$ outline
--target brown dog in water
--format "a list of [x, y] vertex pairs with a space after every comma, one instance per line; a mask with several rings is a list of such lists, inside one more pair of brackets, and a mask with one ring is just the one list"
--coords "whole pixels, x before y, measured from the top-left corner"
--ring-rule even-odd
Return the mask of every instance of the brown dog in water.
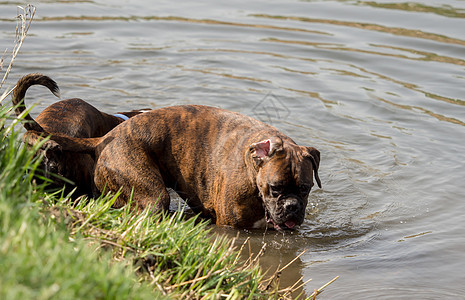
[[[313, 185], [313, 175], [321, 188], [318, 173], [320, 154], [316, 148], [299, 146], [289, 137], [270, 126], [247, 116], [213, 107], [194, 105], [161, 108], [136, 116], [118, 126], [101, 138], [81, 139], [52, 135], [50, 142], [54, 151], [88, 153], [96, 157], [94, 178], [97, 188], [101, 191], [105, 188], [113, 192], [121, 191], [117, 205], [125, 205], [131, 197], [139, 207], [153, 206], [157, 209], [168, 209], [170, 200], [167, 187], [174, 188], [193, 210], [209, 218], [216, 224], [242, 228], [262, 228], [269, 225], [277, 229], [292, 229], [303, 222], [309, 193]], [[27, 131], [27, 138], [31, 144], [40, 139], [41, 132]]]
[[[93, 106], [81, 99], [73, 98], [54, 103], [42, 111], [35, 120], [26, 112], [24, 116], [25, 121], [24, 126], [28, 131], [32, 130], [39, 133], [46, 133], [66, 135], [71, 137], [84, 138], [98, 137], [102, 136], [124, 121], [142, 112], [141, 110], [119, 113], [115, 115], [111, 115], [100, 111]], [[47, 178], [52, 173], [60, 175], [74, 182], [77, 188], [76, 195], [86, 194], [92, 196], [94, 160], [90, 155], [86, 154], [52, 151], [48, 149], [44, 149], [43, 169], [45, 170]], [[47, 87], [55, 96], [59, 97], [59, 89], [55, 81], [45, 75], [39, 74], [28, 74], [19, 80], [13, 92], [12, 102], [16, 107], [15, 112], [17, 116], [23, 114], [26, 108], [23, 99], [24, 99], [28, 88], [34, 85], [41, 85]], [[65, 183], [54, 177], [54, 185], [61, 186]]]

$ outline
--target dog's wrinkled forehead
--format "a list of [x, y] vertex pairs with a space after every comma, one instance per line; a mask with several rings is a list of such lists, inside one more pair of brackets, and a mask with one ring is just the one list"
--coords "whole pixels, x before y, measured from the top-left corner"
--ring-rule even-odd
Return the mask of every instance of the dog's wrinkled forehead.
[[299, 146], [292, 142], [287, 141], [285, 142], [279, 137], [270, 138], [250, 145], [249, 152], [255, 167], [259, 174], [259, 184], [263, 186], [266, 177], [267, 184], [272, 184], [276, 182], [282, 185], [294, 184], [301, 185], [313, 186], [313, 174], [319, 187], [321, 187], [321, 183], [318, 175], [318, 171], [320, 159], [320, 154], [318, 150], [312, 147]]
[[285, 149], [282, 153], [278, 153], [262, 168], [266, 173], [268, 183], [273, 184], [290, 185], [311, 184], [313, 177], [313, 167], [312, 162], [299, 147], [285, 147]]

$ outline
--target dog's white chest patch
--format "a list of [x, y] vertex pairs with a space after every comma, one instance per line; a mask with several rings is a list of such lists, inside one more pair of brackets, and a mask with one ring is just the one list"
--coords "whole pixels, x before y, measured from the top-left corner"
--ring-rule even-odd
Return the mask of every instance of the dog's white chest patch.
[[265, 217], [261, 219], [255, 222], [254, 221], [253, 228], [256, 229], [260, 229], [265, 228], [267, 227], [267, 223], [265, 219]]

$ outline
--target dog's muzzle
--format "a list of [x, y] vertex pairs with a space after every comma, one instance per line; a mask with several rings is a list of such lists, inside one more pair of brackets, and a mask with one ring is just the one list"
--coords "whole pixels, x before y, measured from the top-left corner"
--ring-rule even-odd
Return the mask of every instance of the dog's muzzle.
[[304, 218], [305, 212], [305, 207], [301, 204], [299, 200], [292, 198], [288, 198], [281, 201], [279, 206], [278, 204], [274, 211], [274, 214], [272, 214], [266, 204], [264, 204], [265, 214], [265, 219], [267, 223], [273, 226], [277, 230], [295, 229], [296, 226], [302, 224]]

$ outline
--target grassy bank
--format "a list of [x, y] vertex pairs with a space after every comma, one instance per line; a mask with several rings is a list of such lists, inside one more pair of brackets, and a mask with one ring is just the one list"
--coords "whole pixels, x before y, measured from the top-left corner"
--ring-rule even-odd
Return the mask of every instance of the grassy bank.
[[[111, 261], [111, 253], [103, 251], [96, 251], [97, 246], [92, 246], [80, 236], [71, 234], [59, 218], [50, 218], [43, 206], [43, 199], [60, 200], [45, 194], [43, 185], [33, 184], [32, 176], [37, 170], [39, 159], [32, 156], [33, 152], [21, 147], [18, 134], [11, 126], [7, 126], [0, 134], [0, 267], [2, 271], [0, 277], [0, 299], [77, 299], [82, 298], [133, 299], [153, 297], [152, 289], [148, 284], [139, 283], [130, 265]], [[5, 114], [1, 112], [0, 119], [5, 120]]]

